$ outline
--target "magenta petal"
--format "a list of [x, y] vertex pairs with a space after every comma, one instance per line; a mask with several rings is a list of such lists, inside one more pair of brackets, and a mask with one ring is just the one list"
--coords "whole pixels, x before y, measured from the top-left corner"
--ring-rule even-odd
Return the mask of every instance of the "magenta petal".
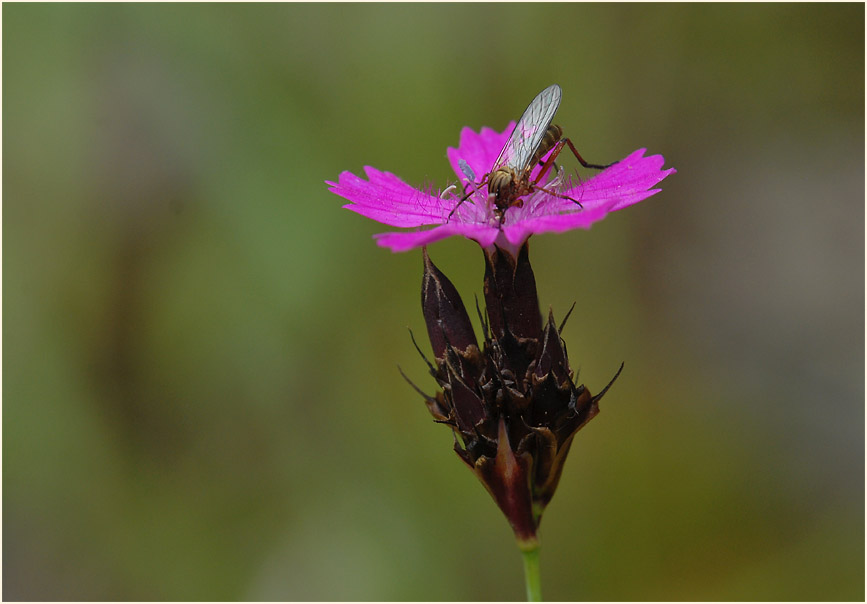
[[[665, 159], [660, 155], [644, 157], [645, 149], [638, 149], [622, 160], [616, 163], [589, 180], [567, 190], [564, 194], [578, 200], [586, 210], [600, 204], [612, 206], [609, 211], [622, 209], [649, 197], [661, 189], [650, 189], [676, 170], [675, 169], [661, 170]], [[564, 199], [563, 209], [568, 208], [569, 201]]]
[[460, 158], [466, 161], [475, 174], [475, 181], [480, 182], [485, 174], [489, 172], [497, 159], [508, 138], [515, 126], [515, 122], [510, 122], [506, 129], [501, 133], [484, 126], [478, 134], [470, 128], [466, 127], [461, 130], [459, 148], [448, 147], [447, 152], [447, 157], [453, 169], [463, 184], [467, 181], [460, 169], [459, 162]]
[[588, 228], [611, 212], [627, 207], [651, 196], [661, 190], [650, 188], [676, 170], [660, 170], [665, 160], [659, 155], [643, 157], [645, 149], [639, 149], [591, 179], [566, 190], [565, 194], [581, 202], [580, 208], [571, 200], [542, 195], [540, 203], [527, 202], [523, 208], [514, 208], [510, 210], [512, 220], [508, 220], [503, 230], [506, 239], [512, 246], [518, 246], [533, 234], [545, 232], [562, 232], [576, 228]]
[[407, 184], [391, 173], [379, 171], [371, 167], [364, 167], [368, 180], [363, 179], [347, 171], [341, 173], [337, 183], [327, 182], [332, 192], [345, 198], [352, 202], [343, 207], [385, 224], [400, 227], [410, 227], [442, 223], [454, 204], [443, 200], [437, 196], [422, 192]]
[[393, 232], [374, 235], [378, 245], [389, 248], [394, 252], [401, 252], [432, 243], [453, 235], [460, 235], [474, 240], [484, 247], [491, 246], [499, 233], [497, 228], [473, 224], [457, 223], [450, 223], [427, 230], [407, 232]]
[[612, 210], [612, 206], [598, 205], [593, 208], [587, 208], [566, 214], [554, 214], [532, 217], [517, 221], [513, 224], [505, 226], [503, 230], [506, 238], [512, 245], [518, 247], [531, 235], [546, 232], [562, 232], [577, 228], [588, 229], [593, 223], [603, 219]]

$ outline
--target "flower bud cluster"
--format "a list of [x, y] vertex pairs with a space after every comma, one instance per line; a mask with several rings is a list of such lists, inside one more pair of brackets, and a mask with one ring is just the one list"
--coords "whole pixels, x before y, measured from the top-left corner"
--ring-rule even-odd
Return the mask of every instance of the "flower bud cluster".
[[598, 413], [598, 402], [616, 377], [595, 397], [582, 385], [575, 385], [560, 332], [551, 313], [543, 324], [526, 242], [516, 256], [495, 246], [485, 249], [484, 293], [487, 317], [481, 316], [484, 337], [483, 346], [479, 348], [468, 314], [455, 287], [430, 259], [425, 249], [422, 295], [423, 312], [435, 359], [431, 372], [441, 389], [434, 397], [426, 397], [427, 405], [435, 421], [449, 425], [456, 435], [455, 451], [485, 486], [508, 519], [522, 547], [530, 550], [537, 545], [537, 531], [543, 510], [554, 495], [574, 434]]

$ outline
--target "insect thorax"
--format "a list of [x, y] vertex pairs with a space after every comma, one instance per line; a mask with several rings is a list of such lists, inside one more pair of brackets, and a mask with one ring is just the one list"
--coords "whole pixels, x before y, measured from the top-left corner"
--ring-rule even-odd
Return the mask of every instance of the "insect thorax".
[[516, 198], [521, 194], [520, 189], [519, 175], [512, 169], [507, 167], [503, 167], [491, 173], [488, 177], [488, 191], [490, 196], [492, 196], [495, 204], [498, 208], [505, 209], [514, 204]]

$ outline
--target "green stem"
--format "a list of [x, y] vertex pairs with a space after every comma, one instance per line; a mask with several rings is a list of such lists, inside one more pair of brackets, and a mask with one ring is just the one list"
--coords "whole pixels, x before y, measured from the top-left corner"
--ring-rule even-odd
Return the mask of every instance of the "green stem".
[[527, 602], [538, 602], [542, 601], [541, 592], [541, 585], [539, 563], [539, 548], [537, 544], [533, 549], [523, 549], [522, 553], [524, 565], [527, 595]]

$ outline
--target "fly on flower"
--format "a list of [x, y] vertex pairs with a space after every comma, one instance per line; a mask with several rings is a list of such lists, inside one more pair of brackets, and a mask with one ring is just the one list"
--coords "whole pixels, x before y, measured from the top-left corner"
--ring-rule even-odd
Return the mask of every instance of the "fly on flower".
[[[560, 103], [562, 94], [559, 85], [553, 84], [538, 94], [525, 110], [491, 169], [478, 184], [473, 183], [472, 171], [462, 170], [469, 179], [472, 188], [450, 212], [449, 217], [478, 189], [487, 184], [488, 196], [494, 203], [497, 214], [502, 224], [507, 209], [514, 206], [520, 207], [524, 204], [522, 197], [538, 189], [550, 195], [570, 200], [581, 206], [579, 201], [546, 188], [539, 184], [544, 177], [566, 144], [584, 168], [605, 169], [611, 165], [590, 164], [583, 159], [569, 138], [563, 138], [562, 127], [551, 123]], [[531, 181], [532, 170], [539, 163], [542, 167], [535, 179]], [[542, 165], [540, 161], [550, 151], [550, 155]]]

